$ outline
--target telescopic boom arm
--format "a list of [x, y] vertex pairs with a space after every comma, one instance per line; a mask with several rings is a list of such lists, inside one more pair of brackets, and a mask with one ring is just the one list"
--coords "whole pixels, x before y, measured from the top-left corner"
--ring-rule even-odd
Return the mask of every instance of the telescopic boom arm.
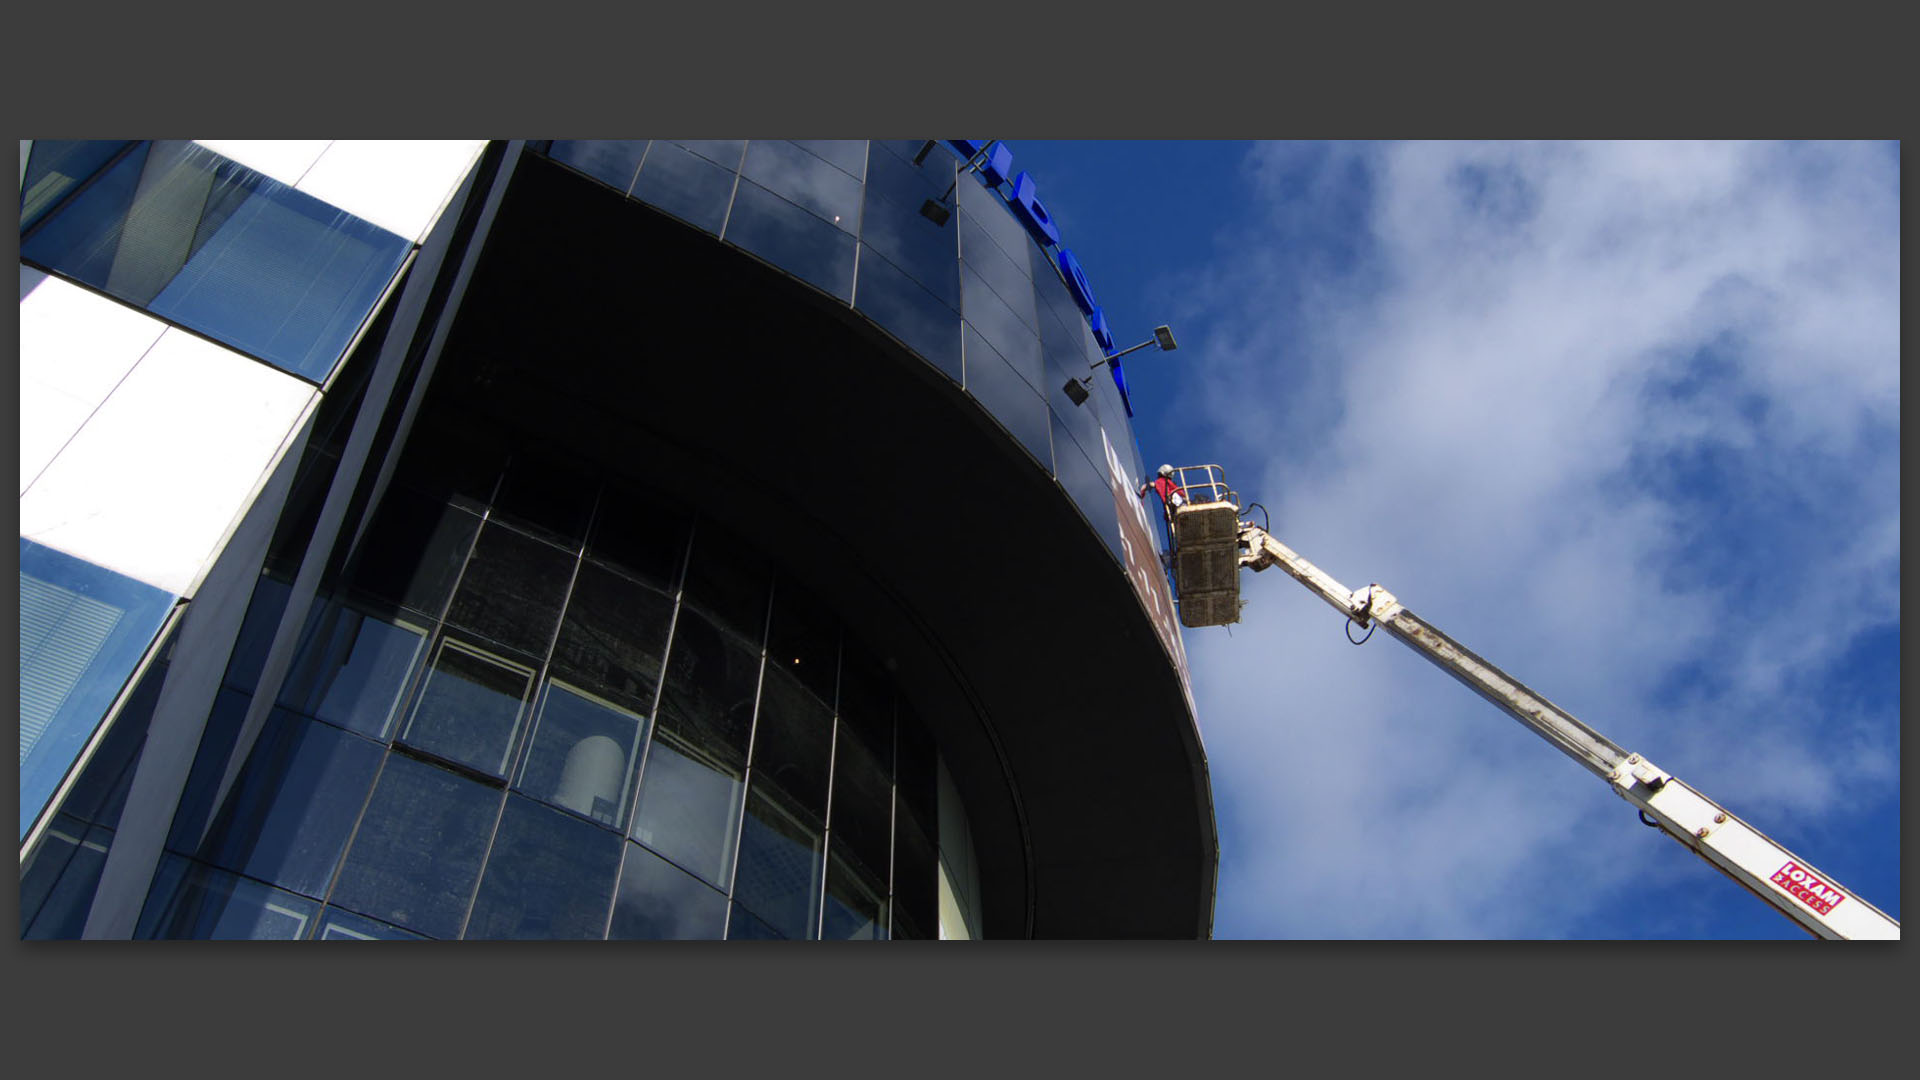
[[1639, 809], [1642, 816], [1816, 936], [1829, 939], [1899, 939], [1899, 923], [1680, 780], [1638, 755], [1627, 751], [1414, 615], [1377, 584], [1353, 593], [1258, 526], [1239, 523], [1239, 565], [1260, 571], [1276, 565], [1363, 628], [1375, 623], [1609, 783], [1615, 792]]

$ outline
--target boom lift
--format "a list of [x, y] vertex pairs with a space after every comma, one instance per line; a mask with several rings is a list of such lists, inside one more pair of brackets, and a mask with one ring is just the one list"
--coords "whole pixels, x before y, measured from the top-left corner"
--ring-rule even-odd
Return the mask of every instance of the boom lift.
[[1182, 625], [1192, 627], [1227, 625], [1240, 619], [1239, 571], [1243, 566], [1257, 572], [1277, 566], [1363, 629], [1379, 626], [1610, 784], [1611, 789], [1638, 809], [1642, 820], [1676, 839], [1819, 939], [1899, 939], [1899, 923], [1684, 782], [1637, 754], [1627, 751], [1410, 612], [1396, 597], [1376, 583], [1352, 592], [1251, 521], [1243, 520], [1240, 502], [1216, 464], [1174, 469], [1186, 500], [1170, 508], [1171, 560]]

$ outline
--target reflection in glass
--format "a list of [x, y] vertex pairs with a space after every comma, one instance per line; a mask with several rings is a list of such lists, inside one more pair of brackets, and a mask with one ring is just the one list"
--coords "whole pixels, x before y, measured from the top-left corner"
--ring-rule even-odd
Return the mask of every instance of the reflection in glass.
[[1019, 266], [988, 238], [977, 222], [970, 218], [962, 218], [960, 229], [963, 262], [978, 275], [1030, 330], [1038, 327], [1033, 281], [1028, 277], [1023, 261]]
[[728, 904], [730, 910], [727, 931], [727, 940], [786, 940], [785, 936], [766, 922], [756, 917], [738, 902]]
[[555, 160], [563, 162], [597, 179], [623, 193], [629, 191], [648, 145], [648, 140], [552, 140], [547, 154]]
[[618, 836], [518, 796], [509, 796], [463, 937], [470, 939], [597, 939], [603, 937], [621, 855], [622, 840]]
[[746, 140], [670, 140], [672, 144], [693, 152], [709, 161], [730, 171], [738, 168]]
[[446, 605], [481, 524], [480, 517], [438, 499], [425, 497], [401, 486], [390, 488], [361, 542], [356, 546], [350, 580], [352, 591], [405, 607], [429, 619], [438, 619]]
[[887, 940], [887, 904], [884, 887], [870, 877], [859, 872], [836, 857], [829, 859], [826, 882], [826, 891], [821, 938], [828, 940]]
[[575, 465], [528, 452], [516, 452], [494, 498], [491, 518], [577, 551], [594, 506], [598, 485]]
[[20, 228], [23, 234], [32, 229], [38, 219], [79, 184], [90, 177], [130, 143], [122, 140], [34, 140], [21, 182]]
[[730, 880], [743, 786], [739, 769], [703, 751], [663, 725], [657, 730], [647, 754], [633, 831], [634, 838], [717, 887], [726, 888]]
[[750, 643], [756, 651], [763, 642], [771, 584], [771, 571], [763, 558], [752, 553], [756, 550], [739, 537], [702, 521], [690, 556], [684, 593], [684, 603], [715, 618], [715, 623]]
[[1112, 488], [1108, 484], [1106, 468], [1095, 465], [1069, 445], [1056, 454], [1057, 479], [1086, 518], [1089, 524], [1107, 545], [1117, 559], [1124, 558]]
[[[803, 208], [850, 234], [857, 234], [862, 193], [861, 183], [848, 173], [790, 142], [782, 140], [754, 140], [747, 148], [741, 170], [743, 177]], [[728, 225], [728, 239], [732, 238], [733, 224]], [[740, 211], [736, 201], [735, 214]]]
[[351, 734], [276, 710], [268, 719], [198, 855], [207, 862], [308, 895], [323, 896], [360, 812], [384, 754], [380, 746]]
[[856, 240], [851, 232], [814, 215], [747, 179], [740, 181], [723, 239], [755, 254], [842, 301], [851, 299]]
[[312, 940], [423, 940], [421, 936], [338, 907], [327, 907], [321, 915]]
[[[955, 309], [947, 305], [870, 248], [861, 253], [855, 307], [902, 342], [906, 346], [958, 383], [961, 379], [960, 317]], [[957, 301], [957, 267], [956, 263], [954, 295]]]
[[[1016, 265], [1028, 265], [1031, 278], [1031, 260], [1028, 252], [1036, 246], [1022, 224], [1016, 219], [1002, 195], [984, 186], [976, 175], [962, 180], [958, 187], [958, 199], [961, 217], [973, 219]], [[1003, 190], [1011, 190], [1010, 181]]]
[[42, 839], [23, 864], [19, 883], [21, 938], [29, 940], [78, 939], [82, 934], [114, 834], [111, 830], [98, 827], [89, 828], [84, 822], [63, 814], [56, 816], [42, 835]]
[[483, 527], [446, 616], [447, 623], [475, 631], [491, 640], [540, 658], [547, 654], [573, 572], [574, 558], [565, 551], [491, 522]]
[[1048, 472], [1052, 472], [1051, 432], [1049, 416], [1044, 400], [969, 325], [965, 337], [967, 349], [966, 371], [968, 392], [1012, 433]]
[[454, 762], [500, 776], [505, 774], [524, 713], [535, 668], [456, 640], [443, 639], [401, 740]]
[[383, 740], [389, 737], [393, 715], [424, 648], [426, 628], [380, 618], [329, 600], [311, 611], [306, 638], [283, 685], [278, 703], [300, 713]]
[[667, 596], [601, 565], [589, 562], [581, 565], [553, 654], [551, 669], [554, 675], [602, 696], [630, 711], [650, 713], [663, 666], [674, 605]]
[[985, 337], [1002, 358], [1028, 385], [1032, 392], [1039, 394], [1044, 386], [1041, 347], [1037, 333], [1021, 321], [1000, 297], [988, 288], [970, 265], [963, 269], [964, 315], [968, 324]]
[[671, 595], [678, 587], [681, 567], [686, 553], [690, 522], [684, 509], [657, 496], [647, 497], [611, 488], [601, 499], [586, 550], [588, 560], [603, 560]]
[[258, 578], [223, 680], [228, 685], [248, 694], [255, 692], [259, 677], [278, 625], [285, 610], [290, 592], [290, 584], [264, 571]]
[[762, 684], [761, 703], [754, 733], [752, 769], [755, 789], [778, 788], [791, 810], [816, 828], [824, 823], [827, 806], [827, 785], [832, 746], [832, 711], [783, 669], [769, 666]]
[[867, 140], [793, 140], [793, 144], [827, 161], [846, 172], [857, 180], [864, 176], [867, 156]]
[[655, 139], [631, 192], [633, 196], [707, 232], [718, 235], [724, 223], [736, 174], [670, 142]]
[[768, 646], [772, 668], [793, 677], [830, 706], [835, 700], [838, 669], [840, 629], [837, 621], [821, 598], [790, 578], [783, 578], [779, 585], [770, 620]]
[[951, 308], [960, 307], [958, 230], [950, 224], [942, 228], [920, 213], [924, 199], [937, 197], [938, 191], [909, 201], [905, 193], [898, 198], [884, 196], [870, 184], [867, 190], [861, 233], [861, 240]]
[[241, 940], [298, 940], [306, 937], [320, 906], [319, 902], [174, 856], [169, 856], [158, 873], [136, 936], [145, 939]]
[[532, 796], [616, 828], [624, 830], [639, 746], [647, 728], [645, 719], [604, 699], [559, 682], [549, 683], [517, 787]]
[[837, 731], [834, 755], [832, 813], [830, 825], [836, 857], [856, 863], [877, 880], [885, 882], [888, 873], [891, 844], [892, 791], [887, 761], [874, 753], [850, 726], [842, 721]]
[[638, 845], [628, 845], [608, 936], [612, 939], [687, 939], [716, 940], [725, 936], [727, 900], [724, 895]]
[[214, 809], [212, 804], [252, 699], [247, 695], [224, 687], [217, 693], [202, 733], [198, 750], [173, 818], [167, 843], [169, 849], [183, 853], [196, 851]]
[[500, 806], [501, 793], [436, 766], [390, 752], [330, 898], [334, 903], [431, 937], [450, 938], [458, 936]]
[[406, 256], [408, 241], [185, 140], [164, 140], [146, 144], [113, 165], [101, 179], [52, 214], [22, 246], [23, 256], [313, 381], [322, 382]]
[[749, 793], [733, 893], [733, 898], [784, 937], [793, 940], [817, 938], [823, 870], [821, 832], [796, 813], [790, 802], [756, 782]]

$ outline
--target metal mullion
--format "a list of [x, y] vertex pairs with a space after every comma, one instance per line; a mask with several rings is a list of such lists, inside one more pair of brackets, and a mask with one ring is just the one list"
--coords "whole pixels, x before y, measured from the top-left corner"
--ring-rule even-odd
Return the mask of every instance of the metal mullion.
[[772, 610], [778, 597], [778, 581], [772, 581], [768, 588], [768, 598], [760, 636], [759, 661], [753, 712], [739, 804], [739, 821], [735, 828], [733, 839], [734, 850], [725, 892], [728, 900], [727, 933], [731, 931], [732, 907], [736, 902], [734, 894], [748, 799], [752, 791], [754, 757], [767, 665], [767, 641], [770, 631]]
[[739, 184], [741, 180], [745, 154], [752, 140], [744, 140], [741, 153], [733, 168], [734, 175], [727, 208], [717, 238], [725, 241], [727, 228], [730, 223], [732, 211]]
[[845, 634], [842, 627], [836, 649], [835, 697], [832, 723], [830, 728], [829, 769], [827, 779], [827, 803], [823, 813], [820, 865], [821, 883], [816, 899], [818, 908], [816, 915], [815, 940], [822, 939], [828, 877], [830, 873], [834, 792], [834, 781], [837, 765], [839, 734], [843, 722], [840, 715], [842, 692], [841, 681], [844, 670]]

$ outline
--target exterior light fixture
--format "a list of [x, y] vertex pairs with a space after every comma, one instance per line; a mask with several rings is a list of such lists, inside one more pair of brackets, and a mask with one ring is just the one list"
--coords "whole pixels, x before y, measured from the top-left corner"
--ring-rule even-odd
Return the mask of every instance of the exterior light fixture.
[[[1110, 355], [1094, 363], [1090, 369], [1095, 371], [1128, 354], [1151, 345], [1156, 346], [1163, 351], [1173, 351], [1178, 347], [1169, 326], [1162, 325], [1155, 328], [1153, 338]], [[1089, 391], [1092, 375], [1079, 378], [1070, 378], [1063, 387], [1063, 391], [1075, 406], [1083, 405], [1090, 395]]]
[[[988, 140], [982, 148], [970, 158], [953, 183], [939, 199], [929, 199], [924, 202], [919, 213], [938, 226], [943, 226], [950, 220], [953, 208], [952, 201], [960, 176], [965, 176], [979, 169], [986, 161], [999, 140]], [[935, 143], [929, 139], [915, 156], [914, 164], [919, 165]]]

